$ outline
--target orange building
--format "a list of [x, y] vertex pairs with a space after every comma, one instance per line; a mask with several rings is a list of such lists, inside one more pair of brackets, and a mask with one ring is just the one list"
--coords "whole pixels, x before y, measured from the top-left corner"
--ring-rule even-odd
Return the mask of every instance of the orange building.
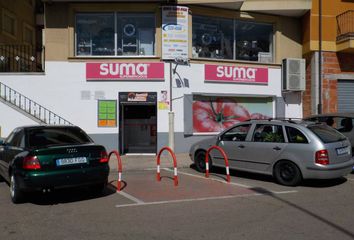
[[312, 0], [312, 10], [303, 16], [303, 56], [306, 60], [306, 77], [307, 81], [306, 86], [306, 90], [303, 96], [303, 115], [306, 116], [320, 112], [324, 113], [333, 112], [345, 112], [354, 111], [354, 1], [342, 0]]

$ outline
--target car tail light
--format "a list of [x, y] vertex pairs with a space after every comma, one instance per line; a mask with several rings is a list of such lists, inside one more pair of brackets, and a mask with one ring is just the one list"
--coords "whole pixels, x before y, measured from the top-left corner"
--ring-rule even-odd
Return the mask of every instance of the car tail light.
[[23, 169], [32, 170], [36, 170], [41, 168], [40, 163], [37, 157], [35, 156], [26, 156], [23, 161]]
[[316, 152], [316, 157], [315, 162], [318, 164], [324, 165], [328, 165], [329, 164], [329, 160], [328, 151], [326, 150], [321, 150]]
[[100, 163], [107, 163], [109, 159], [108, 158], [107, 152], [106, 151], [102, 151], [101, 154], [100, 159]]

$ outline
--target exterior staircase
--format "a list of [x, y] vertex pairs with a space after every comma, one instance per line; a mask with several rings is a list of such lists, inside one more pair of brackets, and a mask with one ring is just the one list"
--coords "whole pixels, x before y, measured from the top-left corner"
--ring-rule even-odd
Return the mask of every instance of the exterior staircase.
[[61, 125], [73, 125], [72, 123], [63, 118], [51, 111], [34, 101], [4, 84], [0, 82], [0, 101], [19, 112], [40, 124], [56, 125], [60, 124]]

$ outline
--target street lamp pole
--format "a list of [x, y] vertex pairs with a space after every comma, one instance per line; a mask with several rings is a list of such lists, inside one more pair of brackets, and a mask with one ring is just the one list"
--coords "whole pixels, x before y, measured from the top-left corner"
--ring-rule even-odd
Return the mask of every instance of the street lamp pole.
[[[178, 57], [173, 60], [175, 61], [170, 61], [170, 96], [169, 101], [170, 105], [169, 114], [169, 147], [174, 151], [175, 142], [174, 129], [174, 117], [175, 115], [173, 111], [173, 99], [172, 92], [173, 76], [177, 73], [177, 69], [178, 65], [189, 65], [189, 60], [188, 58]], [[175, 67], [173, 69], [173, 63], [175, 63]]]
[[173, 73], [172, 60], [170, 63], [170, 96], [169, 101], [170, 107], [168, 115], [169, 117], [169, 146], [174, 152], [174, 115], [172, 103], [172, 87], [173, 77]]
[[321, 114], [323, 109], [322, 104], [322, 0], [319, 0], [319, 51], [318, 71], [318, 89], [319, 93], [318, 98], [318, 114]]

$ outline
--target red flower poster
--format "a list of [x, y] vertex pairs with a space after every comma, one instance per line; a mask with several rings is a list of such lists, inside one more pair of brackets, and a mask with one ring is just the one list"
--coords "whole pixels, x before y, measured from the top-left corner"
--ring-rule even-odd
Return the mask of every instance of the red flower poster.
[[206, 97], [196, 96], [193, 101], [193, 129], [195, 133], [212, 132], [219, 132], [237, 123], [245, 121], [249, 119], [267, 119], [273, 116], [273, 98], [261, 98], [239, 97], [232, 98], [230, 97]]

